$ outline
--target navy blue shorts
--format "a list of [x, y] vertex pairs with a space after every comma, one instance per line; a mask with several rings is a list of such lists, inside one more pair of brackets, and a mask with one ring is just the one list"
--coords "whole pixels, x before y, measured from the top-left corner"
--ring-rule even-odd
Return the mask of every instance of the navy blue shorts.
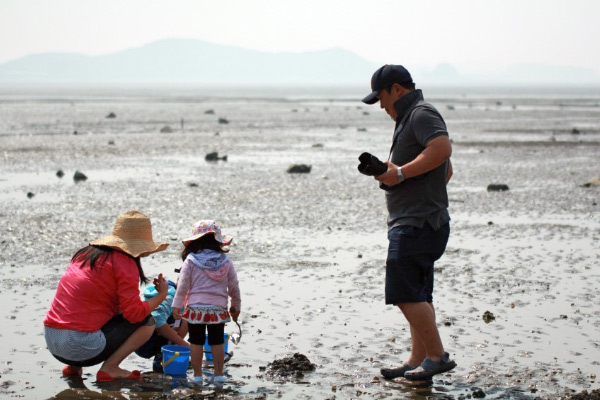
[[426, 222], [422, 228], [406, 225], [394, 228], [388, 232], [389, 245], [386, 266], [385, 299], [386, 304], [396, 305], [400, 303], [423, 302], [433, 303], [434, 271], [434, 262], [440, 258], [444, 252], [448, 241], [450, 230], [449, 223], [435, 231]]
[[160, 359], [160, 357], [162, 346], [170, 344], [170, 343], [167, 339], [160, 335], [155, 330], [153, 334], [149, 340], [144, 344], [138, 348], [135, 352], [140, 357], [148, 359], [158, 355]]

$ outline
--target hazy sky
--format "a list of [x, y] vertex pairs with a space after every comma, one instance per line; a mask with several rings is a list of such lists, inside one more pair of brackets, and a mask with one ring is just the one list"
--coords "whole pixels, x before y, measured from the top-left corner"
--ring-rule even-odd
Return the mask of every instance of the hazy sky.
[[292, 0], [0, 0], [0, 64], [32, 53], [55, 52], [71, 52], [93, 55], [105, 54], [138, 46], [163, 38], [192, 38], [269, 52], [289, 51], [296, 52], [343, 47], [377, 63], [398, 63], [406, 65], [434, 66], [440, 63], [449, 63], [466, 72], [491, 72], [504, 69], [509, 64], [538, 63], [592, 68], [600, 73], [600, 1], [590, 0]]

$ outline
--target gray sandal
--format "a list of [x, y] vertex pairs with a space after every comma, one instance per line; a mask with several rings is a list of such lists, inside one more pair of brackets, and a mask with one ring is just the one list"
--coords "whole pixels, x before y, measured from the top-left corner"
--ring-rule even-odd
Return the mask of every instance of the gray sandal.
[[403, 364], [403, 365], [397, 368], [381, 368], [380, 371], [381, 375], [386, 379], [392, 379], [400, 377], [404, 377], [406, 372], [414, 369], [418, 367], [413, 367], [406, 363]]
[[452, 360], [449, 359], [449, 355], [446, 351], [441, 357], [440, 361], [434, 361], [429, 359], [425, 359], [420, 366], [405, 373], [404, 377], [409, 380], [426, 380], [431, 379], [434, 375], [446, 372], [451, 370], [456, 367], [456, 363]]

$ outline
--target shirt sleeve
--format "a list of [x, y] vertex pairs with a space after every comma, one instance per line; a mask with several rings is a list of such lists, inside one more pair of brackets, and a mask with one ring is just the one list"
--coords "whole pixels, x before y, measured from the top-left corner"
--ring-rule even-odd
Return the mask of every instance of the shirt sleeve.
[[415, 112], [414, 118], [412, 122], [413, 124], [415, 136], [421, 146], [426, 147], [429, 141], [439, 136], [443, 135], [448, 136], [447, 128], [443, 119], [436, 110], [426, 107], [419, 107]]
[[169, 317], [172, 311], [171, 304], [173, 300], [173, 296], [168, 295], [151, 313], [154, 319], [156, 324], [156, 329], [166, 324]]
[[119, 303], [119, 307], [125, 319], [132, 323], [136, 323], [142, 321], [150, 312], [148, 303], [141, 301], [139, 289], [140, 277], [135, 261], [126, 255], [115, 252], [115, 261], [113, 266], [116, 282], [116, 287]]
[[239, 286], [239, 282], [236, 271], [232, 262], [231, 267], [228, 274], [228, 293], [231, 298], [231, 305], [239, 311], [241, 310], [241, 294]]

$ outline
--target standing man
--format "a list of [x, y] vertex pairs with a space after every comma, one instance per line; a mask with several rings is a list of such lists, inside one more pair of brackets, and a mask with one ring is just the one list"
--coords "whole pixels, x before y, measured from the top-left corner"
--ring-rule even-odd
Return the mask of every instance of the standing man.
[[401, 377], [411, 380], [422, 380], [453, 369], [456, 364], [445, 351], [437, 328], [432, 294], [434, 283], [434, 262], [441, 257], [445, 250], [450, 230], [446, 185], [452, 174], [450, 158], [452, 149], [445, 123], [438, 111], [430, 104], [425, 102], [421, 90], [416, 90], [410, 74], [402, 65], [384, 65], [374, 73], [371, 83], [372, 92], [361, 101], [367, 104], [378, 103], [396, 123], [387, 171], [375, 177], [386, 191], [386, 202], [388, 213], [388, 233], [389, 245], [386, 265], [385, 304], [397, 305], [409, 323], [412, 343], [410, 357], [398, 368], [382, 368], [381, 373], [386, 380]]

